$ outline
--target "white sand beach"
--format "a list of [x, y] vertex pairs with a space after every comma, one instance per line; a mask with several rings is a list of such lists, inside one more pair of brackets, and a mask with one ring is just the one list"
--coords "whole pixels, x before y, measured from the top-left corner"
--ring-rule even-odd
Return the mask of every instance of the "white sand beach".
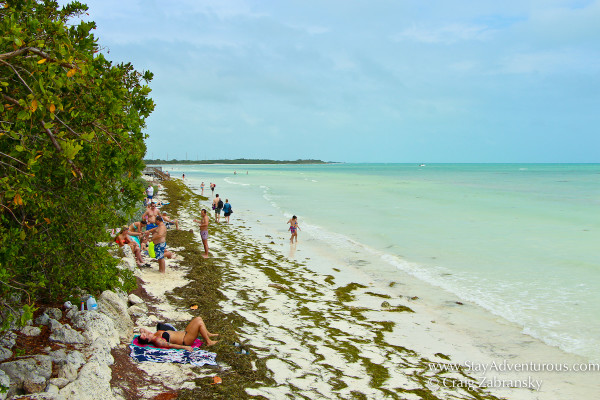
[[[331, 268], [328, 274], [319, 273], [323, 266], [312, 267], [310, 261], [300, 262], [290, 258], [288, 237], [275, 237], [270, 245], [259, 243], [244, 233], [252, 228], [251, 222], [236, 214], [235, 224], [217, 226], [211, 218], [209, 243], [213, 262], [219, 263], [224, 272], [222, 292], [226, 298], [219, 305], [224, 313], [235, 313], [247, 321], [239, 333], [244, 344], [262, 358], [268, 359], [266, 364], [276, 384], [247, 390], [248, 394], [276, 398], [303, 396], [311, 398], [348, 398], [355, 393], [362, 393], [368, 398], [385, 398], [387, 393], [397, 393], [402, 398], [419, 398], [420, 390], [427, 390], [439, 398], [471, 398], [470, 391], [512, 399], [590, 398], [597, 388], [597, 372], [564, 371], [565, 368], [587, 368], [587, 361], [535, 340], [498, 318], [490, 318], [482, 325], [481, 310], [470, 304], [432, 304], [427, 293], [414, 293], [410, 280], [386, 288], [358, 270], [350, 272]], [[187, 321], [194, 315], [188, 310], [176, 309], [168, 304], [165, 294], [177, 287], [186, 285], [190, 278], [179, 264], [178, 257], [167, 261], [167, 274], [159, 274], [155, 261], [151, 268], [138, 271], [147, 292], [159, 301], [160, 320]], [[187, 210], [178, 214], [181, 230], [193, 229], [197, 242], [201, 243], [197, 226], [192, 220], [197, 217]], [[433, 363], [462, 366], [462, 371], [444, 373]], [[210, 209], [210, 201], [204, 201], [203, 207]], [[397, 295], [399, 290], [407, 292], [402, 296]], [[154, 368], [143, 368], [151, 373]]]

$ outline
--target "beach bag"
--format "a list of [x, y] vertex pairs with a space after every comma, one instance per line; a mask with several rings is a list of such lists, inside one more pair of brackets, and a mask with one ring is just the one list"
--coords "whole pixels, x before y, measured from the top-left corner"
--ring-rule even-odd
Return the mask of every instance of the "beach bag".
[[172, 325], [168, 323], [164, 323], [160, 322], [157, 325], [156, 330], [171, 331], [177, 331], [177, 329]]
[[220, 201], [219, 199], [218, 206], [217, 208], [221, 208], [222, 209], [224, 204], [221, 199]]
[[151, 258], [155, 258], [156, 256], [154, 247], [154, 243], [153, 242], [149, 242], [148, 245], [148, 253]]
[[212, 210], [215, 210], [216, 208], [214, 202], [212, 205]]

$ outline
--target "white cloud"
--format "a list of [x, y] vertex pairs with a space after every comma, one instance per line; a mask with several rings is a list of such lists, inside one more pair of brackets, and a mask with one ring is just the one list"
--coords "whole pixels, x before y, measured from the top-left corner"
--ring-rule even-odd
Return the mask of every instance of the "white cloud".
[[478, 40], [479, 41], [487, 39], [490, 35], [490, 30], [485, 25], [468, 25], [456, 23], [437, 28], [426, 28], [414, 26], [406, 29], [399, 33], [392, 36], [393, 41], [410, 41], [433, 44], [449, 44], [458, 42]]
[[537, 51], [526, 53], [517, 53], [504, 57], [500, 62], [501, 64], [499, 70], [492, 72], [499, 74], [521, 74], [542, 73], [546, 74], [561, 73], [570, 73], [577, 72], [590, 73], [597, 72], [599, 67], [598, 61], [591, 63], [586, 62], [587, 55], [574, 50], [558, 50], [554, 51]]

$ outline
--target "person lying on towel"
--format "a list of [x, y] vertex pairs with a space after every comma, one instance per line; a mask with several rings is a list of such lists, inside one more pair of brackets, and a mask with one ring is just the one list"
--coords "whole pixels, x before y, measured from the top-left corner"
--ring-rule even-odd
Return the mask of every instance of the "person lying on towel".
[[154, 333], [144, 328], [140, 328], [140, 335], [137, 341], [141, 344], [151, 344], [157, 347], [179, 349], [192, 350], [192, 345], [199, 335], [203, 338], [206, 345], [211, 346], [219, 342], [211, 340], [211, 337], [219, 336], [218, 334], [210, 333], [207, 329], [201, 317], [196, 317], [186, 326], [185, 331], [165, 330], [158, 330]]

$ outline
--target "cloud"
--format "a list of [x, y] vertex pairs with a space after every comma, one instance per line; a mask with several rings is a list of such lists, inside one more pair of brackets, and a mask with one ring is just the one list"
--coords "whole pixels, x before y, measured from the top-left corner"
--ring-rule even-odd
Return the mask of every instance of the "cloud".
[[487, 26], [483, 25], [470, 25], [454, 23], [438, 28], [428, 28], [413, 26], [402, 31], [392, 36], [392, 40], [399, 42], [404, 41], [409, 41], [432, 44], [451, 44], [466, 41], [483, 41], [489, 38], [491, 32]]

